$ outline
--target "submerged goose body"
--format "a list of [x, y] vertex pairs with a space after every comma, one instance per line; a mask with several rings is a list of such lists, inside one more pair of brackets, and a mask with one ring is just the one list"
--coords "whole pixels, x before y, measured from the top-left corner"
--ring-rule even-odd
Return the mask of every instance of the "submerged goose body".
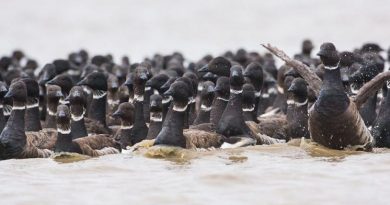
[[340, 74], [340, 68], [338, 67], [339, 57], [334, 45], [330, 43], [324, 43], [320, 49], [319, 55], [325, 67], [325, 72], [323, 82], [320, 93], [316, 102], [311, 108], [309, 112], [309, 130], [313, 141], [330, 148], [337, 149], [345, 149], [343, 148], [358, 146], [365, 150], [370, 150], [372, 147], [373, 139], [364, 122], [360, 115], [355, 103], [351, 102], [344, 90]]
[[57, 124], [58, 139], [55, 145], [55, 152], [72, 152], [90, 156], [95, 157], [110, 154], [115, 154], [120, 153], [121, 150], [116, 141], [108, 135], [105, 134], [93, 135], [75, 139], [73, 141], [72, 133], [70, 127], [70, 121], [71, 116], [69, 108], [65, 105], [60, 105], [58, 108], [57, 116], [56, 120]]
[[38, 158], [49, 157], [52, 152], [47, 149], [42, 149], [35, 145], [36, 141], [30, 137], [25, 134], [25, 118], [27, 95], [27, 89], [25, 83], [21, 81], [15, 81], [11, 86], [5, 97], [13, 98], [13, 106], [10, 117], [5, 127], [0, 136], [0, 159], [23, 158]]
[[88, 132], [88, 134], [108, 134], [112, 131], [107, 127], [106, 118], [106, 114], [107, 92], [107, 78], [103, 73], [99, 72], [93, 72], [88, 75], [81, 81], [77, 84], [80, 86], [87, 86], [92, 89], [92, 94], [93, 98], [90, 105], [88, 113], [88, 118], [85, 118], [85, 121]]
[[163, 94], [172, 96], [173, 100], [173, 105], [169, 111], [170, 113], [167, 117], [160, 132], [157, 136], [154, 143], [156, 145], [165, 145], [176, 146], [184, 148], [196, 148], [219, 147], [222, 141], [222, 136], [218, 134], [206, 132], [204, 133], [197, 130], [193, 132], [194, 130], [190, 129], [183, 133], [185, 124], [186, 111], [188, 107], [189, 100], [191, 96], [190, 88], [185, 82], [181, 81], [177, 81], [172, 84], [169, 90]]

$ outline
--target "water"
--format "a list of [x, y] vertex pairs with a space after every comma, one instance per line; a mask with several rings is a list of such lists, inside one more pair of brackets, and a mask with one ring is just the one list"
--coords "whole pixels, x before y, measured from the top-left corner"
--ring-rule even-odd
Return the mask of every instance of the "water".
[[[348, 154], [338, 151], [331, 151], [311, 153], [314, 149], [309, 149], [283, 144], [284, 145], [260, 146], [230, 150], [198, 151], [183, 151], [175, 157], [164, 159], [150, 158], [141, 153], [122, 154], [106, 156], [70, 163], [57, 162], [52, 159], [37, 159], [9, 160], [0, 162], [0, 183], [2, 187], [0, 194], [0, 200], [2, 204], [67, 204], [71, 203], [84, 204], [241, 204], [365, 204], [369, 202], [375, 204], [387, 204], [390, 180], [388, 176], [390, 168], [390, 150], [376, 149], [374, 153], [360, 153]], [[319, 156], [324, 154], [329, 156]]]
[[[219, 0], [185, 1], [175, 0], [157, 1], [153, 0], [109, 1], [98, 0], [68, 1], [39, 0], [35, 1], [3, 0], [0, 9], [0, 24], [2, 28], [0, 35], [0, 54], [5, 54], [16, 48], [22, 48], [30, 56], [39, 60], [40, 65], [58, 58], [63, 58], [71, 51], [84, 47], [95, 54], [113, 53], [117, 60], [122, 54], [129, 54], [135, 62], [157, 51], [164, 53], [180, 50], [191, 60], [196, 60], [207, 53], [216, 55], [228, 49], [244, 48], [264, 52], [259, 43], [269, 42], [287, 51], [290, 55], [298, 51], [302, 38], [312, 38], [318, 49], [320, 42], [333, 41], [339, 50], [352, 49], [368, 41], [379, 42], [385, 49], [389, 44], [390, 22], [389, 1], [382, 0], [374, 1], [338, 0], [316, 1], [308, 0], [286, 1], [247, 1]], [[390, 185], [390, 150], [377, 150], [373, 153], [348, 154], [326, 150], [316, 150], [284, 145], [274, 145], [232, 150], [219, 150], [204, 152], [185, 152], [185, 158], [153, 159], [137, 153], [107, 156], [70, 163], [63, 163], [48, 159], [9, 160], [0, 162], [0, 204], [144, 204], [368, 204], [388, 204]]]

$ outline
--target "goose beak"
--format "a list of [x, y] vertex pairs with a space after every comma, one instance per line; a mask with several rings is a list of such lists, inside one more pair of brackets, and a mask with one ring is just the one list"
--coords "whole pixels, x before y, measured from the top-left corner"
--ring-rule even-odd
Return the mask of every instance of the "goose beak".
[[204, 66], [199, 69], [198, 68], [198, 72], [209, 72], [209, 68], [208, 65], [206, 65]]
[[78, 82], [77, 85], [80, 86], [84, 86], [82, 85], [89, 86], [89, 84], [87, 78], [84, 78], [84, 79]]
[[293, 84], [288, 88], [288, 92], [293, 92], [297, 90], [297, 87]]
[[112, 114], [112, 117], [117, 118], [121, 117], [123, 114], [120, 110], [118, 110]]
[[58, 109], [58, 114], [56, 115], [60, 118], [65, 118], [67, 116], [65, 111], [60, 109], [59, 111]]
[[4, 98], [12, 98], [14, 95], [12, 91], [13, 90], [9, 90], [5, 95]]
[[172, 96], [173, 94], [173, 90], [172, 89], [168, 89], [165, 93], [164, 91], [164, 95], [167, 96]]
[[152, 80], [148, 80], [145, 85], [145, 87], [151, 87], [152, 82], [150, 81]]
[[57, 85], [57, 83], [55, 79], [53, 79], [49, 81], [45, 84], [53, 85]]
[[157, 102], [154, 100], [150, 102], [150, 107], [157, 107]]
[[250, 73], [248, 71], [244, 71], [243, 74], [244, 77], [250, 77]]
[[61, 97], [59, 98], [63, 97], [63, 95], [61, 91], [57, 91], [55, 94], [56, 97]]
[[70, 100], [70, 95], [69, 95], [63, 100], [69, 102]]
[[131, 78], [127, 78], [124, 84], [124, 85], [129, 86], [133, 85], [133, 80]]
[[147, 74], [145, 73], [141, 73], [139, 77], [140, 77], [140, 79], [144, 81], [148, 80]]
[[214, 87], [210, 85], [210, 86], [207, 87], [207, 93], [211, 93], [215, 92], [215, 88]]

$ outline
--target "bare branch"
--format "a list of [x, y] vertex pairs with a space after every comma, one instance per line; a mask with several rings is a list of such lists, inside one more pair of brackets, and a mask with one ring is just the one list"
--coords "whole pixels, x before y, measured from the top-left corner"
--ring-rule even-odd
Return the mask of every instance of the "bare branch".
[[385, 81], [390, 80], [390, 71], [386, 71], [388, 72], [383, 72], [374, 77], [373, 79], [363, 85], [359, 90], [357, 94], [354, 99], [355, 105], [356, 103], [357, 108], [360, 108], [362, 104], [364, 104], [367, 99], [371, 96], [376, 93], [376, 91], [380, 89]]
[[273, 54], [282, 60], [288, 65], [290, 66], [298, 72], [305, 80], [308, 84], [310, 88], [314, 91], [315, 95], [318, 96], [321, 88], [322, 82], [322, 80], [307, 66], [299, 61], [296, 60], [291, 58], [283, 51], [275, 47], [270, 44], [261, 44], [261, 45]]

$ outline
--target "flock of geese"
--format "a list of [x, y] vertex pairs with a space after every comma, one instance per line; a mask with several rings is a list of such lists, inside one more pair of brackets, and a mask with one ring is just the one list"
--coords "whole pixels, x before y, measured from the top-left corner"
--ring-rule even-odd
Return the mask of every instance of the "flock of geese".
[[[312, 55], [313, 45], [310, 40], [304, 40], [300, 53], [291, 58], [272, 45], [262, 45], [271, 52], [263, 55], [241, 49], [234, 53], [229, 51], [218, 57], [207, 55], [195, 63], [188, 63], [180, 52], [165, 56], [157, 54], [141, 63], [130, 63], [129, 57], [123, 57], [120, 63], [115, 63], [111, 55], [97, 55], [92, 57], [84, 50], [73, 52], [65, 59], [59, 59], [43, 66], [37, 75], [38, 64], [18, 50], [0, 59], [0, 159], [50, 157], [53, 153], [70, 152], [93, 156], [119, 153], [147, 140], [154, 145], [166, 145], [190, 149], [203, 148], [226, 148], [283, 143], [296, 138], [306, 138], [331, 149], [352, 149], [370, 151], [375, 147], [390, 147], [390, 82], [390, 72], [385, 71], [386, 60], [381, 56], [382, 49], [378, 44], [368, 43], [352, 51], [338, 52], [333, 43], [323, 43], [316, 57]], [[286, 63], [277, 69], [273, 54], [282, 59]]]

